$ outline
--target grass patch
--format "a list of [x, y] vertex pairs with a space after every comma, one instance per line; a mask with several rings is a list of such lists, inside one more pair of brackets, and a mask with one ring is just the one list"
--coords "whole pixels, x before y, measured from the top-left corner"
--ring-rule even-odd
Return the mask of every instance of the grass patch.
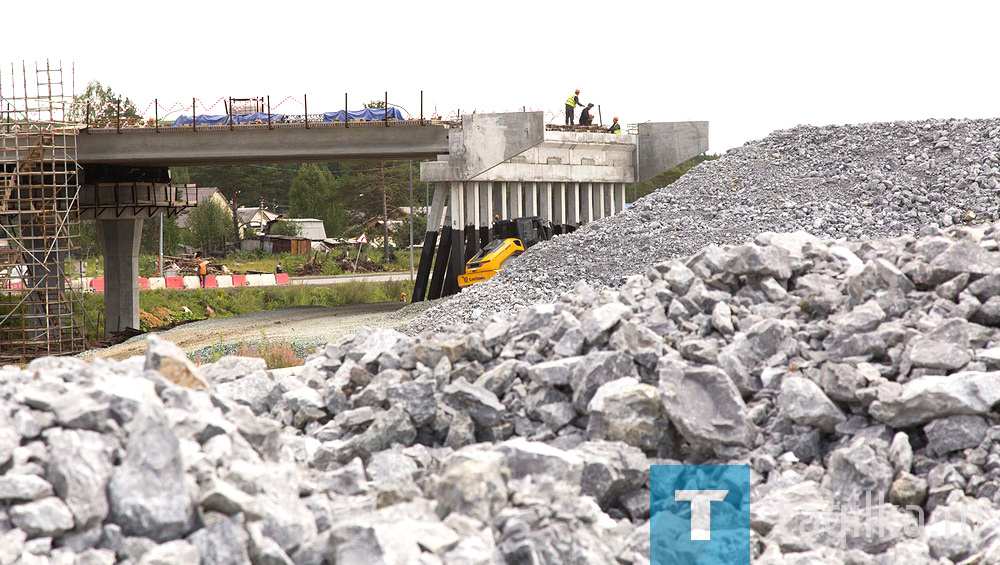
[[189, 355], [192, 361], [199, 365], [216, 362], [224, 356], [231, 355], [243, 357], [254, 357], [264, 359], [268, 369], [276, 369], [302, 365], [313, 350], [301, 346], [293, 341], [283, 340], [275, 342], [267, 340], [263, 335], [261, 341], [230, 343], [231, 344], [214, 343], [210, 346], [194, 352]]
[[[140, 330], [146, 330], [173, 322], [218, 317], [228, 317], [295, 306], [334, 306], [395, 301], [399, 300], [402, 291], [411, 296], [413, 283], [406, 280], [369, 282], [355, 281], [328, 286], [244, 287], [227, 289], [149, 290], [140, 292]], [[104, 295], [99, 293], [85, 293], [84, 298], [85, 317], [88, 336], [102, 336], [104, 331]]]

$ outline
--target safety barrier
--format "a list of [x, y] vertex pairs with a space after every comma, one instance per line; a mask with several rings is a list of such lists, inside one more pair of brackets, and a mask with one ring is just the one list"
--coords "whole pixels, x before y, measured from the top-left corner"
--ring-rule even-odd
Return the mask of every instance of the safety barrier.
[[[224, 275], [207, 275], [204, 288], [258, 287], [263, 286], [287, 286], [291, 284], [289, 274]], [[189, 289], [202, 288], [198, 276], [185, 276], [183, 277], [160, 277], [138, 278], [139, 290], [176, 289]], [[83, 279], [82, 286], [91, 292], [105, 292], [105, 281], [103, 277]]]

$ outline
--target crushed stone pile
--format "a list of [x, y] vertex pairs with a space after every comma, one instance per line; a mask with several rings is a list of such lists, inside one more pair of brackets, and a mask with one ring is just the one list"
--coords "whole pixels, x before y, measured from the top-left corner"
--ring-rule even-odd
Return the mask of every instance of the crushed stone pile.
[[706, 161], [670, 185], [642, 199], [624, 213], [583, 226], [580, 230], [533, 247], [488, 282], [473, 286], [410, 323], [406, 333], [444, 329], [457, 322], [474, 322], [495, 313], [510, 313], [532, 304], [551, 301], [582, 279], [595, 288], [616, 287], [626, 278], [662, 261], [689, 255], [710, 244], [741, 244], [766, 231], [789, 232], [804, 230], [824, 238], [868, 239], [916, 234], [921, 226], [933, 223], [945, 227], [964, 222], [997, 219], [1000, 139], [1000, 119], [983, 120], [934, 120], [819, 127], [803, 126], [775, 132], [765, 138], [731, 150], [717, 160]]
[[650, 464], [745, 464], [752, 467], [751, 523], [755, 563], [966, 564], [1000, 562], [1000, 355], [1000, 224], [977, 228], [924, 229], [919, 237], [841, 242], [800, 234], [761, 234], [750, 245], [708, 247], [686, 259], [658, 263], [614, 290], [596, 290], [582, 281], [557, 300], [449, 332], [412, 337], [392, 330], [364, 330], [329, 345], [300, 369], [267, 371], [260, 360], [230, 357], [197, 369], [170, 343], [151, 337], [148, 356], [119, 362], [48, 357], [0, 372], [0, 563], [200, 563], [647, 564], [650, 556]]

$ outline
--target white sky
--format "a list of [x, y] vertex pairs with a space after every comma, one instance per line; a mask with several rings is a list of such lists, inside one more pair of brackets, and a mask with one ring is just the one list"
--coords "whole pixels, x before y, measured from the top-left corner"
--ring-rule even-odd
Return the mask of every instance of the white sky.
[[[560, 124], [563, 101], [577, 87], [584, 102], [600, 103], [605, 123], [616, 114], [623, 122], [709, 120], [711, 152], [720, 152], [776, 130], [806, 123], [815, 125], [939, 117], [998, 117], [1000, 104], [997, 26], [1000, 21], [1000, 1], [842, 0], [835, 2], [746, 0], [567, 2], [506, 0], [498, 2], [439, 1], [327, 2], [190, 1], [132, 2], [58, 0], [40, 3], [6, 1], [0, 11], [0, 77], [5, 95], [9, 94], [10, 62], [58, 60], [75, 63], [77, 93], [93, 78], [131, 98], [142, 111], [157, 97], [163, 107], [197, 98], [209, 105], [221, 97], [271, 96], [272, 107], [289, 95], [299, 100], [307, 93], [311, 113], [341, 109], [346, 91], [352, 110], [388, 91], [390, 101], [418, 115], [421, 89], [425, 95], [424, 113], [511, 111], [524, 107], [551, 111]], [[274, 112], [301, 113], [301, 105], [289, 100]], [[199, 113], [224, 113], [221, 103]]]

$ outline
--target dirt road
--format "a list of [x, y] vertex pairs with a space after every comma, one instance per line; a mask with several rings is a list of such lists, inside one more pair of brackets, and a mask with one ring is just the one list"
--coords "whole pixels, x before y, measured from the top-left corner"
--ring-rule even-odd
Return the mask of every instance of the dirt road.
[[[353, 332], [361, 325], [379, 328], [400, 328], [437, 301], [412, 304], [397, 302], [352, 305], [337, 307], [308, 306], [287, 308], [271, 311], [266, 311], [228, 318], [210, 319], [183, 325], [159, 334], [164, 338], [175, 343], [189, 353], [211, 345], [255, 341], [287, 340], [303, 344], [322, 344]], [[121, 360], [132, 356], [145, 354], [145, 336], [138, 336], [128, 341], [112, 347], [85, 352], [81, 356], [87, 358], [108, 358]]]

